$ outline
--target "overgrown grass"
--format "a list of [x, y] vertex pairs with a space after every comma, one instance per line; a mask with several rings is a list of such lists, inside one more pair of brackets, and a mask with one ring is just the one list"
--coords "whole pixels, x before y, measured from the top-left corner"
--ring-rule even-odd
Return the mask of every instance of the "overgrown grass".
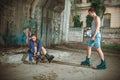
[[104, 49], [108, 49], [111, 50], [120, 51], [120, 45], [115, 45], [111, 44], [113, 45], [102, 45], [103, 50]]

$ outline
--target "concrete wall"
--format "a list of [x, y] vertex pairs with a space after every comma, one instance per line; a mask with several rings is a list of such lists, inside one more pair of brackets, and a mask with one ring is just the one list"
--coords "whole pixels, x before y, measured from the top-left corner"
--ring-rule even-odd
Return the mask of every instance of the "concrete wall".
[[68, 39], [69, 42], [83, 42], [83, 28], [69, 28], [69, 32]]
[[61, 14], [61, 20], [62, 18], [61, 22], [62, 20], [62, 25], [61, 25], [63, 30], [62, 31], [62, 42], [65, 43], [63, 42], [68, 42], [68, 34], [69, 28], [70, 16], [71, 4], [70, 0], [65, 0], [65, 8]]
[[113, 44], [120, 45], [120, 28], [101, 28], [102, 40], [102, 44]]
[[27, 6], [26, 1], [22, 0], [1, 0], [0, 3], [0, 12], [1, 10], [0, 15], [0, 36], [3, 41], [5, 41], [2, 43], [6, 43], [2, 45], [13, 44], [15, 44], [13, 43], [17, 44], [17, 41], [18, 37], [22, 32], [23, 27], [22, 24], [25, 19], [26, 21], [26, 15], [28, 14], [26, 14], [28, 10], [27, 11], [28, 5]]
[[[65, 15], [68, 10], [67, 6], [65, 10], [64, 9], [65, 1], [63, 0], [29, 0], [1, 0], [0, 3], [0, 12], [1, 10], [0, 17], [0, 45], [7, 45], [5, 46], [12, 45], [25, 45], [25, 42], [22, 41], [23, 37], [24, 38], [22, 34], [23, 34], [24, 27], [25, 28], [30, 27], [29, 21], [30, 19], [30, 17], [32, 17], [36, 25], [35, 27], [38, 38], [42, 40], [44, 46], [50, 46], [52, 44], [57, 44], [61, 43], [62, 37], [62, 35], [63, 27], [67, 25], [61, 26], [64, 24], [61, 24], [61, 12], [64, 10], [65, 13], [62, 14]], [[68, 28], [66, 28], [65, 27], [64, 32], [66, 32], [65, 30]], [[66, 3], [66, 5], [70, 5], [68, 4]], [[64, 17], [63, 20], [65, 19]], [[69, 20], [69, 17], [68, 18]], [[65, 37], [66, 39], [66, 36]]]
[[110, 13], [111, 15], [110, 27], [113, 28], [119, 28], [120, 26], [120, 7], [106, 7], [106, 9], [105, 13]]
[[112, 6], [117, 6], [115, 5], [119, 6], [120, 4], [120, 0], [105, 0], [104, 3], [105, 5]]
[[[120, 1], [118, 0], [105, 0], [105, 3], [104, 3], [106, 7], [105, 15], [106, 13], [110, 13], [111, 15], [110, 27], [113, 28], [119, 28], [120, 26], [120, 21], [119, 23], [120, 19], [120, 8], [119, 4], [120, 6]], [[83, 21], [83, 27], [86, 27], [86, 17], [88, 13], [88, 10], [90, 6], [90, 3], [86, 3], [86, 0], [82, 0], [82, 3], [80, 4], [76, 4], [76, 8], [75, 6], [74, 8], [75, 4], [73, 6], [72, 10], [71, 11], [70, 26], [73, 26], [74, 25], [73, 18], [75, 15], [81, 15], [81, 21]], [[72, 3], [74, 3], [74, 2], [74, 0], [72, 0]]]

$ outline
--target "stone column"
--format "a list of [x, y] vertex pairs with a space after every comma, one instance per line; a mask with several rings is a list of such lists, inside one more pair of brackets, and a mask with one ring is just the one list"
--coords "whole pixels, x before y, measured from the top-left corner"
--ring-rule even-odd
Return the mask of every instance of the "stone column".
[[61, 26], [63, 31], [62, 32], [62, 41], [63, 43], [66, 42], [64, 43], [68, 42], [68, 35], [69, 27], [69, 23], [70, 19], [69, 21], [70, 17], [71, 4], [70, 0], [65, 0], [65, 8], [61, 14]]
[[38, 4], [39, 0], [33, 0], [30, 7], [30, 17], [34, 18], [35, 9], [37, 4]]
[[40, 7], [36, 7], [35, 12], [35, 16], [34, 16], [36, 20], [37, 24], [37, 36], [39, 40], [41, 37], [41, 23], [42, 13], [42, 9]]

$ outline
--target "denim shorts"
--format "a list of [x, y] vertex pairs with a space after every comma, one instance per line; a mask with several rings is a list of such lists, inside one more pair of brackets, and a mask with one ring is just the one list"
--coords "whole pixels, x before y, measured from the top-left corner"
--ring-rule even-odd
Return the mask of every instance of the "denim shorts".
[[89, 40], [88, 42], [88, 46], [93, 47], [94, 46], [96, 48], [101, 48], [101, 42], [100, 44], [101, 40], [101, 37], [96, 37], [94, 41]]

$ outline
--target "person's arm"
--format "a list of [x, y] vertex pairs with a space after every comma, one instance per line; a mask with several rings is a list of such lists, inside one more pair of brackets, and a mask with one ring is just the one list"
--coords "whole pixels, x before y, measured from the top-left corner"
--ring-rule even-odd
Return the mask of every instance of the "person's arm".
[[84, 31], [87, 32], [85, 31], [92, 29], [89, 27], [84, 27]]
[[99, 17], [95, 17], [96, 28], [94, 33], [92, 37], [92, 39], [93, 41], [99, 29], [100, 25], [100, 18]]

